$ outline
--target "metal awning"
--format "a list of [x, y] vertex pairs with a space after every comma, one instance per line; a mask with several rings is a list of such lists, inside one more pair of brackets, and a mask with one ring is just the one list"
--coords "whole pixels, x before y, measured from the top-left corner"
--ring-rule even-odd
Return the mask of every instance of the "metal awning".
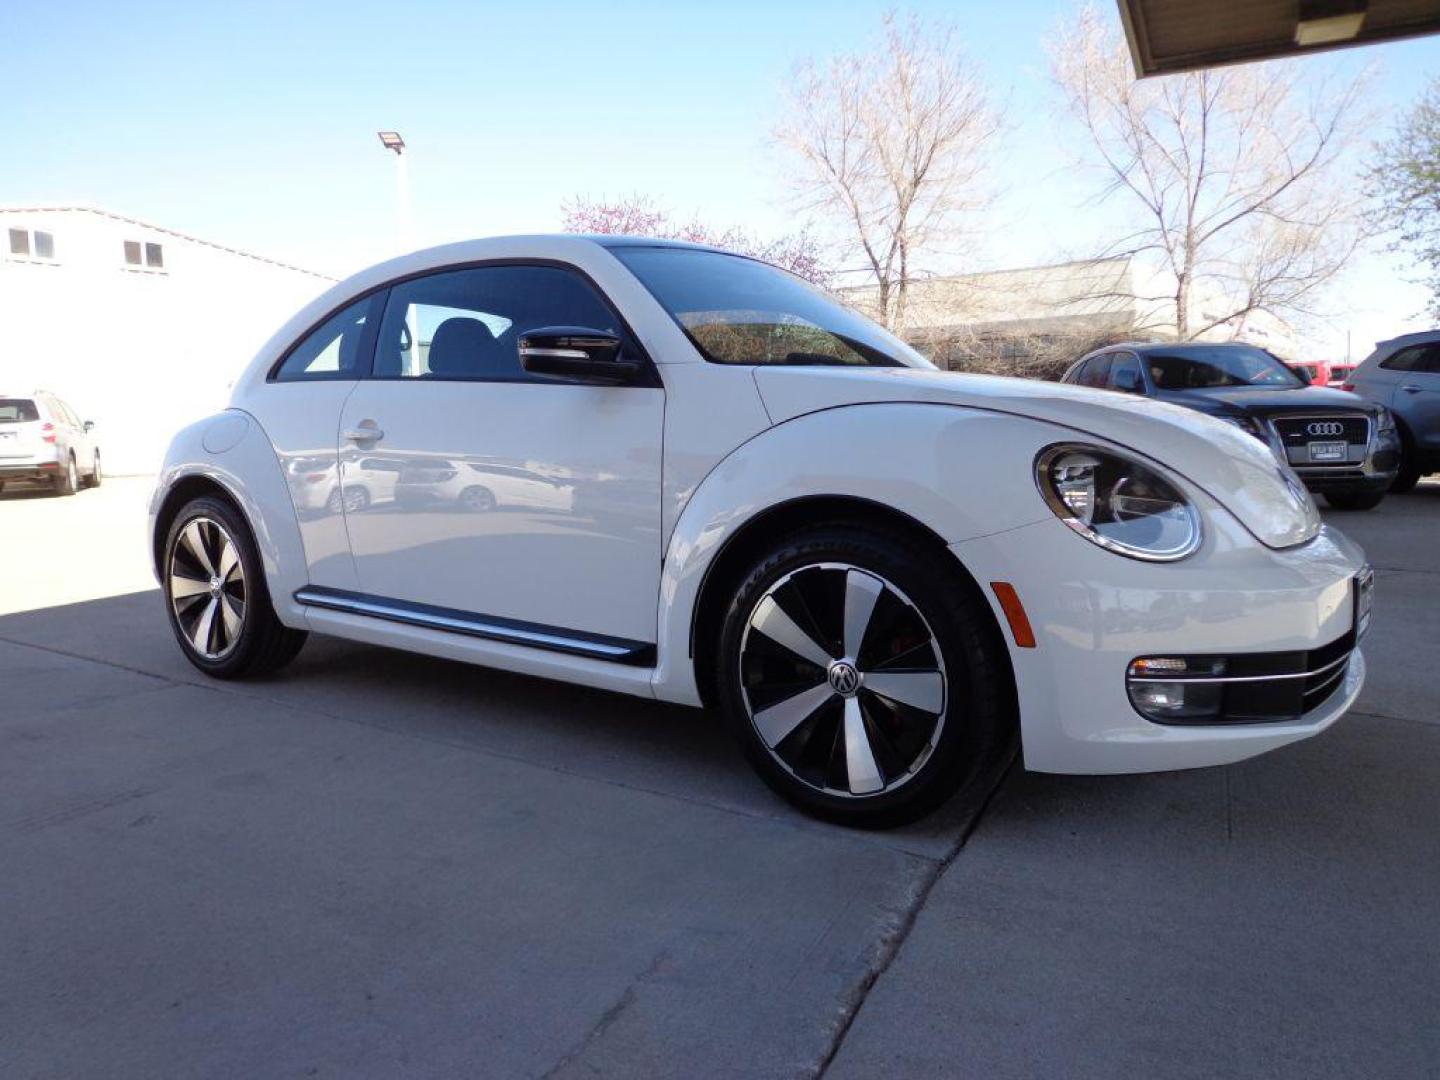
[[1223, 64], [1291, 56], [1320, 50], [1377, 42], [1440, 32], [1440, 0], [1117, 0], [1137, 74], [1141, 76], [1172, 73]]

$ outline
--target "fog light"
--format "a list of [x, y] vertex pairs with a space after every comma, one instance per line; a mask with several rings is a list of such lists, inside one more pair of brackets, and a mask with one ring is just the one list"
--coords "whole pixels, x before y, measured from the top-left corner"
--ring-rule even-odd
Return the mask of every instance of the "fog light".
[[1224, 683], [1206, 681], [1224, 674], [1226, 665], [1223, 657], [1151, 657], [1137, 659], [1130, 664], [1127, 674], [1127, 689], [1132, 706], [1142, 715], [1156, 722], [1195, 722], [1218, 718], [1221, 712]]

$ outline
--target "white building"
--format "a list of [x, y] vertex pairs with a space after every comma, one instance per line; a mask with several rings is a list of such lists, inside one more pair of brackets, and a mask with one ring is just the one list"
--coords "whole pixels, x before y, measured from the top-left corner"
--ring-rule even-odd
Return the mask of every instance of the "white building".
[[0, 208], [0, 319], [9, 329], [0, 357], [0, 396], [48, 389], [67, 401], [83, 419], [94, 420], [108, 472], [154, 472], [171, 434], [182, 424], [225, 405], [230, 383], [257, 349], [293, 312], [332, 282], [328, 277], [99, 209], [83, 207]]

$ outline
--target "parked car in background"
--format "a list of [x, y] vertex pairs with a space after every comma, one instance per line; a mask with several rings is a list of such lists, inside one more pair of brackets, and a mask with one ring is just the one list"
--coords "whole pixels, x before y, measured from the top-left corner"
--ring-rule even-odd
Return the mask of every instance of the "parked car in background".
[[1266, 350], [1243, 343], [1138, 343], [1107, 347], [1082, 358], [1062, 376], [1062, 382], [1108, 389], [1150, 398], [1204, 412], [1235, 425], [1268, 445], [1278, 459], [1289, 465], [1312, 491], [1322, 494], [1333, 508], [1345, 510], [1369, 510], [1381, 502], [1400, 465], [1400, 444], [1393, 417], [1383, 405], [1357, 399], [1338, 390], [1307, 385], [1292, 369]]
[[[1199, 414], [1047, 382], [942, 373], [894, 335], [794, 276], [756, 260], [696, 246], [620, 237], [532, 236], [457, 243], [393, 259], [331, 288], [277, 332], [235, 384], [230, 408], [186, 427], [172, 441], [151, 504], [151, 555], [177, 646], [197, 669], [217, 678], [249, 677], [284, 666], [314, 631], [714, 710], [771, 787], [814, 814], [873, 827], [911, 819], [978, 781], [1019, 742], [1028, 768], [1056, 772], [1134, 772], [1230, 763], [1318, 733], [1337, 720], [1362, 688], [1372, 575], [1359, 548], [1320, 521], [1312, 499], [1255, 438]], [[394, 503], [383, 512], [351, 508], [344, 491], [382, 460], [401, 465]], [[300, 516], [292, 486], [334, 462], [343, 497]], [[467, 499], [477, 513], [435, 512]], [[403, 491], [435, 493], [411, 508]]]
[[1337, 388], [1343, 388], [1344, 384], [1357, 365], [1348, 361], [1336, 361], [1328, 364], [1328, 378], [1325, 385]]
[[1404, 491], [1412, 489], [1423, 474], [1440, 472], [1440, 329], [1398, 337], [1378, 344], [1376, 350], [1352, 372], [1344, 387], [1368, 401], [1389, 409], [1395, 416], [1401, 442], [1401, 466], [1390, 491]]
[[1299, 361], [1290, 363], [1287, 366], [1306, 382], [1311, 385], [1322, 386], [1330, 385], [1332, 380], [1332, 366], [1324, 361]]
[[49, 484], [58, 495], [72, 495], [83, 485], [89, 487], [99, 486], [102, 479], [101, 453], [93, 434], [94, 423], [81, 420], [64, 401], [44, 390], [23, 396], [0, 396], [0, 490], [8, 483], [28, 481]]

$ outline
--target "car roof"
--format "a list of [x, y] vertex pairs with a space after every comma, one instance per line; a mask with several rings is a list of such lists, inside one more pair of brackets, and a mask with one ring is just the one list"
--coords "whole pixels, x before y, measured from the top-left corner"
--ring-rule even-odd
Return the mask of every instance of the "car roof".
[[1425, 343], [1440, 340], [1440, 328], [1415, 332], [1377, 341], [1377, 347], [1406, 344]]

